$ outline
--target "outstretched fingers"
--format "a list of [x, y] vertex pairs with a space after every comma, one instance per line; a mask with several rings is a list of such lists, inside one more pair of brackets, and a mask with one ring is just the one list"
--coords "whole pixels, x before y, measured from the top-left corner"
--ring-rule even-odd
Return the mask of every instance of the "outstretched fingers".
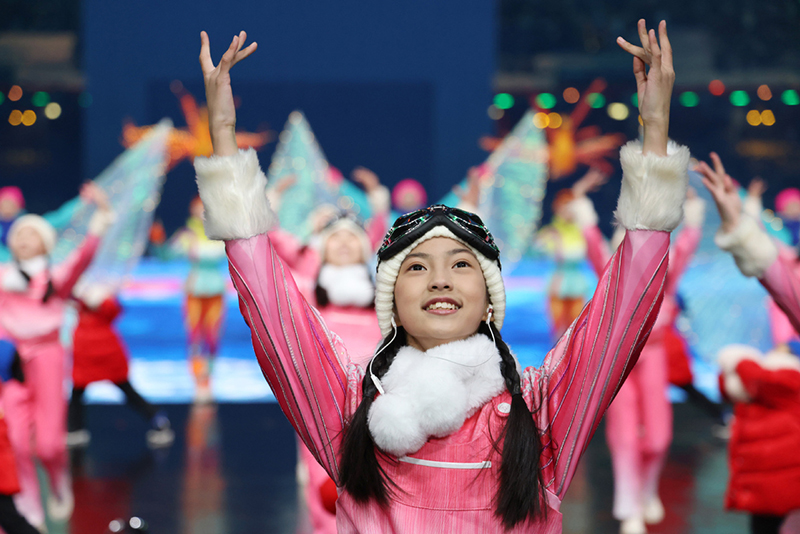
[[199, 59], [204, 77], [210, 75], [213, 71], [215, 67], [211, 58], [210, 51], [210, 44], [208, 35], [205, 31], [201, 31], [200, 38], [201, 36], [201, 47]]
[[659, 25], [659, 38], [662, 55], [662, 62], [665, 67], [672, 69], [673, 67], [673, 54], [671, 44], [668, 37], [667, 30], [667, 25], [666, 21], [662, 20]]

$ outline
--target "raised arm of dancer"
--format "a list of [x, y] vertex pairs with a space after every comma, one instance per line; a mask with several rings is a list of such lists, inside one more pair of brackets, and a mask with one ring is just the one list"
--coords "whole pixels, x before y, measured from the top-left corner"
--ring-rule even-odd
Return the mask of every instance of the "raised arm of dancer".
[[612, 251], [607, 241], [598, 227], [598, 217], [593, 204], [586, 194], [597, 189], [607, 181], [608, 176], [597, 169], [590, 169], [590, 171], [573, 185], [572, 190], [575, 197], [569, 206], [575, 222], [582, 232], [587, 244], [587, 259], [598, 277], [601, 276], [612, 255]]
[[61, 263], [52, 268], [52, 279], [53, 285], [59, 296], [67, 299], [72, 293], [74, 286], [91, 263], [101, 242], [102, 237], [113, 223], [115, 216], [104, 193], [97, 184], [89, 183], [83, 187], [81, 195], [85, 200], [96, 203], [97, 209], [90, 220], [86, 237], [81, 245]]
[[377, 175], [372, 171], [363, 167], [358, 167], [352, 171], [352, 176], [353, 180], [362, 186], [366, 192], [372, 215], [365, 225], [368, 238], [373, 250], [377, 250], [381, 244], [384, 237], [388, 229], [391, 205], [390, 198], [390, 192], [386, 187], [382, 185]]
[[[255, 151], [237, 149], [234, 134], [235, 116], [229, 71], [231, 66], [254, 51], [255, 43], [242, 49], [246, 36], [243, 32], [234, 38], [218, 66], [214, 66], [210, 56], [208, 35], [202, 32], [201, 63], [205, 80], [212, 138], [214, 142], [214, 157], [195, 159], [198, 187], [205, 209], [207, 235], [212, 238], [225, 240], [232, 279], [239, 296], [241, 312], [250, 328], [255, 352], [263, 372], [285, 414], [305, 444], [334, 479], [338, 479], [337, 453], [346, 412], [345, 400], [348, 393], [348, 358], [340, 339], [327, 329], [316, 310], [309, 305], [298, 289], [286, 265], [277, 254], [267, 233], [275, 227], [276, 219], [265, 197], [266, 177], [260, 168]], [[351, 384], [360, 383], [360, 377], [351, 377]], [[358, 373], [353, 366], [349, 372]]]
[[[664, 22], [660, 25], [660, 48], [653, 31], [647, 32], [643, 21], [639, 22], [639, 32], [645, 49], [621, 41], [620, 45], [635, 56], [634, 66], [639, 92], [640, 111], [645, 125], [644, 143], [631, 142], [621, 149], [623, 180], [616, 216], [618, 223], [627, 229], [626, 236], [604, 270], [592, 299], [547, 357], [540, 370], [528, 369], [525, 373], [528, 396], [537, 389], [531, 386], [538, 380], [542, 399], [528, 399], [534, 407], [539, 406], [540, 429], [547, 433], [543, 469], [545, 483], [549, 491], [559, 499], [563, 497], [575, 472], [578, 459], [587, 446], [603, 414], [635, 363], [657, 316], [663, 294], [668, 263], [669, 233], [680, 223], [687, 184], [688, 148], [671, 144], [667, 147], [668, 108], [673, 81], [671, 52]], [[652, 65], [649, 74], [644, 72], [645, 63]]]
[[752, 217], [742, 212], [742, 203], [732, 179], [726, 172], [719, 156], [712, 152], [711, 157], [714, 168], [702, 161], [697, 169], [703, 176], [703, 182], [713, 196], [721, 217], [721, 226], [714, 240], [720, 248], [731, 253], [740, 271], [746, 276], [756, 277], [768, 291], [778, 305], [786, 314], [796, 331], [800, 333], [800, 279], [795, 260], [785, 254], [780, 254], [776, 245]]

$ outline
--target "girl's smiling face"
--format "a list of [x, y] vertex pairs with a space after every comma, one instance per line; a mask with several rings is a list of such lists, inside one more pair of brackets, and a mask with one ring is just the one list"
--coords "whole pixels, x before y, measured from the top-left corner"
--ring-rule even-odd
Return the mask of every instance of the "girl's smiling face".
[[398, 324], [405, 328], [410, 346], [424, 351], [445, 343], [468, 338], [476, 333], [481, 321], [485, 320], [488, 306], [488, 297], [485, 279], [477, 258], [464, 244], [450, 238], [438, 237], [427, 240], [414, 249], [403, 261], [396, 281], [394, 293]]

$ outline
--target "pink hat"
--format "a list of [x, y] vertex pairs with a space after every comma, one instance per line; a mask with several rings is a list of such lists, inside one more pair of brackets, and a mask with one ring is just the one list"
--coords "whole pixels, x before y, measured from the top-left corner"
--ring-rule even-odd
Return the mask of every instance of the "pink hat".
[[409, 194], [415, 195], [418, 199], [418, 205], [413, 207], [411, 211], [420, 207], [427, 205], [427, 193], [421, 183], [411, 178], [407, 178], [397, 183], [393, 189], [392, 194], [392, 202], [397, 208], [402, 202], [403, 197]]
[[14, 200], [18, 204], [20, 208], [24, 208], [25, 202], [23, 194], [20, 188], [15, 186], [8, 186], [0, 188], [0, 200], [7, 198]]
[[778, 212], [782, 212], [786, 209], [788, 204], [795, 202], [800, 204], [800, 190], [796, 188], [788, 188], [781, 191], [777, 196], [775, 201], [776, 211]]

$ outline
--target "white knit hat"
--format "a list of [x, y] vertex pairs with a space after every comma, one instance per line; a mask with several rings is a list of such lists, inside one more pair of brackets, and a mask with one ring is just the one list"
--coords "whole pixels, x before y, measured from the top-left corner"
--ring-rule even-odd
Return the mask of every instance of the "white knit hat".
[[372, 258], [373, 252], [369, 239], [363, 227], [350, 217], [346, 216], [342, 216], [329, 223], [320, 233], [314, 244], [317, 248], [320, 258], [324, 258], [325, 249], [328, 239], [335, 233], [341, 230], [347, 230], [356, 236], [359, 240], [362, 250], [362, 260], [365, 264]]
[[506, 306], [505, 291], [499, 263], [488, 258], [462, 239], [458, 237], [444, 225], [436, 225], [406, 248], [387, 260], [379, 262], [376, 279], [375, 306], [381, 333], [385, 338], [392, 330], [392, 318], [394, 311], [394, 289], [399, 270], [405, 258], [418, 246], [425, 241], [438, 237], [450, 238], [461, 243], [471, 250], [478, 260], [484, 276], [489, 296], [489, 301], [493, 309], [493, 321], [498, 330], [502, 328]]
[[14, 234], [24, 227], [28, 227], [32, 228], [39, 234], [45, 249], [46, 254], [50, 254], [55, 246], [57, 238], [57, 233], [54, 227], [45, 219], [39, 215], [31, 214], [27, 214], [16, 219], [9, 229], [8, 238], [9, 241], [13, 239]]

